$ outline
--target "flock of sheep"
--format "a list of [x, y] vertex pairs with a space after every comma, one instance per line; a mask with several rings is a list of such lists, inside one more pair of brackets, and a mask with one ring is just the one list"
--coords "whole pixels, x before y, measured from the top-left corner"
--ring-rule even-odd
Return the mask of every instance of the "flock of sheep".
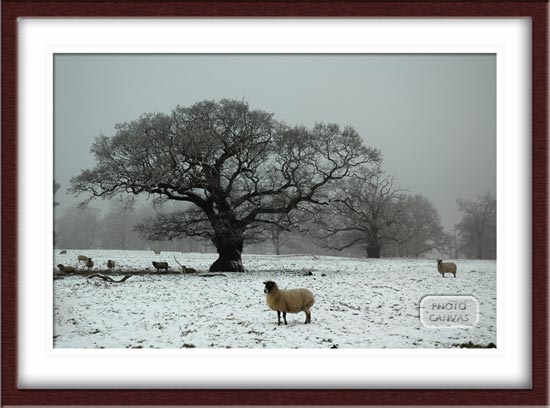
[[[77, 259], [79, 265], [82, 261], [89, 271], [94, 265], [92, 258], [84, 255], [78, 255]], [[160, 262], [152, 261], [152, 265], [155, 267], [157, 272], [161, 270], [167, 272], [170, 267], [167, 262]], [[58, 264], [57, 266], [61, 273], [72, 273], [76, 272], [76, 268], [72, 266], [66, 266], [62, 264]], [[182, 273], [196, 273], [197, 271], [193, 268], [189, 268], [182, 264], [174, 257], [175, 261], [179, 264]], [[114, 260], [108, 260], [106, 264], [108, 269], [111, 270], [115, 268], [116, 264]], [[66, 250], [60, 251], [60, 255], [67, 254]], [[161, 251], [154, 250], [155, 255], [159, 255]]]
[[[83, 261], [88, 270], [89, 270], [95, 265], [91, 257], [89, 257], [82, 255], [78, 255], [77, 259], [79, 264]], [[58, 264], [57, 266], [61, 273], [72, 273], [76, 272], [76, 268], [72, 266], [66, 266], [62, 264]], [[115, 262], [111, 260], [107, 260], [107, 269], [112, 270], [115, 266]], [[66, 250], [62, 250], [59, 254], [66, 254]]]
[[[304, 312], [306, 316], [305, 324], [311, 323], [311, 308], [315, 302], [313, 293], [309, 290], [304, 288], [292, 289], [280, 289], [274, 281], [263, 282], [266, 296], [266, 301], [269, 308], [277, 312], [278, 325], [281, 325], [281, 313], [285, 325], [287, 325], [286, 314]], [[452, 262], [444, 262], [438, 258], [437, 263], [438, 272], [444, 277], [446, 273], [452, 273], [456, 279], [457, 265]], [[83, 255], [78, 255], [78, 262], [84, 262], [89, 271], [94, 265], [92, 259]], [[168, 271], [169, 266], [167, 262], [159, 262], [153, 261], [152, 263], [157, 271], [162, 270]], [[59, 263], [58, 268], [63, 273], [71, 273], [75, 272], [75, 268], [71, 266], [65, 266]], [[181, 266], [183, 272], [197, 272], [192, 268], [187, 268], [175, 259], [177, 263]], [[111, 271], [115, 266], [115, 262], [111, 260], [107, 260], [107, 266]], [[66, 251], [61, 251], [60, 254], [66, 254]], [[160, 254], [160, 251], [155, 251], [155, 254]]]

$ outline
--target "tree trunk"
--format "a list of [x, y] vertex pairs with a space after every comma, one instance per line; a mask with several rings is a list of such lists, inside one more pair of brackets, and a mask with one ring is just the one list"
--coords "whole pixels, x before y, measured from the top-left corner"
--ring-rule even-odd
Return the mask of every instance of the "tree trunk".
[[367, 258], [380, 258], [381, 247], [380, 246], [378, 243], [374, 242], [375, 243], [369, 243], [366, 249], [367, 249]]
[[212, 240], [217, 249], [218, 254], [218, 258], [210, 267], [209, 272], [244, 272], [245, 270], [242, 262], [241, 255], [243, 247], [243, 236], [241, 232], [230, 228], [225, 228], [221, 231], [216, 231]]

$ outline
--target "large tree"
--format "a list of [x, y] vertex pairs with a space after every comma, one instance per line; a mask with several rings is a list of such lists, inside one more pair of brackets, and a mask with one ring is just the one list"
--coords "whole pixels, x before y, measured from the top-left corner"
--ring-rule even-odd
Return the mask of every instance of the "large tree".
[[276, 120], [272, 114], [258, 110], [251, 110], [246, 102], [225, 99], [220, 101], [204, 101], [188, 107], [177, 106], [170, 114], [145, 114], [133, 121], [116, 125], [116, 133], [111, 138], [100, 134], [91, 148], [97, 162], [95, 169], [85, 171], [71, 180], [73, 193], [89, 193], [89, 200], [95, 197], [110, 198], [121, 193], [153, 195], [158, 200], [193, 204], [171, 212], [162, 212], [142, 225], [141, 230], [149, 239], [167, 239], [185, 236], [209, 237], [217, 249], [219, 257], [210, 267], [211, 271], [244, 271], [241, 256], [246, 235], [263, 224], [278, 224], [281, 215], [289, 213], [303, 205], [315, 205], [322, 202], [325, 190], [335, 182], [349, 177], [357, 168], [379, 162], [379, 152], [365, 146], [356, 131], [350, 127], [341, 128], [334, 124], [317, 124], [310, 129], [303, 127], [290, 127]]
[[496, 198], [491, 193], [487, 193], [478, 197], [478, 201], [462, 200], [457, 200], [458, 208], [463, 214], [461, 221], [455, 227], [458, 232], [459, 247], [462, 253], [467, 257], [481, 259], [496, 259]]

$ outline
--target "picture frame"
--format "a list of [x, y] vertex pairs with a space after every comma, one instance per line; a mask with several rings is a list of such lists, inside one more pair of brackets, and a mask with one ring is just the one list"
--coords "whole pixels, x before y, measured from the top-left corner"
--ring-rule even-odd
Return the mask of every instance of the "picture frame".
[[[2, 3], [2, 114], [2, 268], [4, 272], [2, 282], [2, 405], [263, 405], [449, 405], [546, 405], [548, 401], [548, 253], [548, 178], [547, 174], [548, 134], [548, 3], [536, 1], [515, 2], [501, 1], [483, 1], [472, 3], [435, 1], [398, 3], [388, 2], [292, 2], [288, 1], [258, 2], [195, 2], [191, 1], [169, 2], [147, 0], [135, 2], [99, 2], [17, 1], [7, 0]], [[18, 384], [18, 284], [18, 229], [20, 221], [18, 214], [18, 83], [17, 47], [18, 41], [18, 19], [22, 17], [36, 18], [59, 17], [127, 18], [138, 17], [236, 17], [257, 18], [276, 17], [285, 18], [302, 17], [313, 18], [358, 17], [382, 18], [401, 17], [457, 18], [464, 17], [506, 18], [513, 17], [530, 19], [532, 26], [532, 185], [532, 249], [531, 291], [532, 301], [532, 359], [531, 364], [532, 386], [528, 389], [365, 389], [188, 389], [19, 389]]]

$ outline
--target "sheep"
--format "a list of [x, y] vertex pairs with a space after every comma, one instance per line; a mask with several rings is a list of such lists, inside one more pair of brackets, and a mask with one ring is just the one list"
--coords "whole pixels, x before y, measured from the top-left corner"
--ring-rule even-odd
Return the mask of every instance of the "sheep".
[[441, 259], [437, 259], [437, 268], [443, 277], [445, 276], [445, 273], [452, 273], [456, 279], [456, 277], [457, 267], [455, 263], [451, 262], [444, 262], [443, 263]]
[[89, 271], [94, 265], [94, 262], [93, 264], [92, 258], [88, 258], [85, 264]]
[[181, 268], [181, 273], [195, 273], [197, 272], [196, 269], [188, 267], [187, 267], [179, 262], [175, 256], [174, 257], [175, 260]]
[[156, 255], [160, 255], [161, 254], [161, 250], [154, 250], [154, 252]]
[[65, 266], [62, 264], [57, 265], [58, 269], [59, 267], [60, 272], [65, 273], [73, 273], [75, 272], [75, 268], [71, 266]]
[[88, 257], [83, 255], [78, 255], [78, 262], [80, 263], [81, 261], [86, 262], [88, 259]]
[[115, 266], [115, 261], [109, 260], [107, 262], [107, 266], [109, 269], [113, 269]]
[[276, 283], [272, 281], [262, 282], [265, 286], [264, 291], [266, 295], [266, 300], [269, 307], [273, 310], [277, 311], [278, 325], [282, 324], [280, 317], [282, 311], [285, 326], [287, 325], [286, 314], [289, 313], [297, 313], [304, 311], [306, 315], [305, 324], [311, 323], [311, 314], [310, 309], [314, 303], [314, 296], [308, 289], [295, 289], [285, 290], [279, 289]]
[[67, 254], [67, 251], [65, 250], [61, 250], [59, 254], [62, 255], [63, 254]]
[[169, 267], [167, 263], [168, 262], [157, 262], [153, 261], [152, 263], [153, 265], [157, 270], [158, 273], [160, 269], [165, 269], [166, 273], [167, 272]]

